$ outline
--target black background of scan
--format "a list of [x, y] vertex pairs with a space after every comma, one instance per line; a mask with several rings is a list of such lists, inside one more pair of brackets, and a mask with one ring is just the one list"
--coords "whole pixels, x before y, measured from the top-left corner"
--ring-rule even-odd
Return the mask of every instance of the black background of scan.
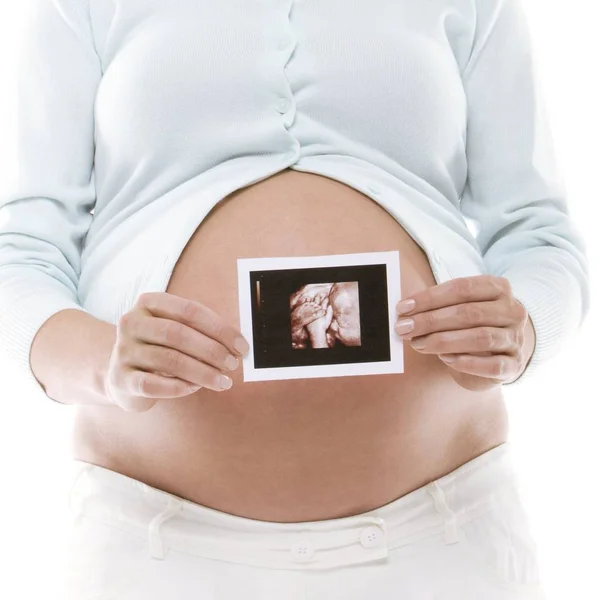
[[[255, 369], [266, 368], [389, 361], [391, 357], [389, 338], [388, 294], [386, 264], [324, 267], [259, 271], [250, 272], [250, 288], [253, 331], [254, 363]], [[313, 349], [309, 347], [301, 350], [292, 348], [289, 300], [291, 295], [305, 285], [311, 283], [330, 283], [344, 281], [359, 281], [359, 304], [361, 331], [361, 346], [351, 347], [343, 346], [339, 341], [334, 348]], [[262, 309], [258, 310], [256, 281], [260, 281]]]

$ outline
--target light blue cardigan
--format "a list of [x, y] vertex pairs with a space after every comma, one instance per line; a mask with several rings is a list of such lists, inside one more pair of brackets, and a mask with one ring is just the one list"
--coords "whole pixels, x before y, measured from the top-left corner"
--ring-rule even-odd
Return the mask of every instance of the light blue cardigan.
[[568, 214], [565, 189], [554, 155], [552, 138], [536, 72], [528, 25], [520, 0], [409, 0], [329, 1], [168, 0], [141, 2], [91, 2], [87, 0], [33, 0], [25, 29], [11, 55], [19, 77], [3, 86], [3, 93], [19, 103], [14, 130], [0, 137], [1, 150], [14, 160], [0, 172], [0, 350], [38, 387], [28, 360], [34, 335], [50, 316], [68, 307], [83, 310], [112, 323], [132, 307], [141, 292], [165, 290], [177, 258], [199, 223], [223, 196], [286, 168], [322, 174], [362, 191], [395, 216], [427, 253], [437, 282], [487, 272], [509, 278], [515, 295], [528, 310], [538, 336], [535, 352], [521, 382], [556, 352], [583, 321], [590, 302], [585, 245]]

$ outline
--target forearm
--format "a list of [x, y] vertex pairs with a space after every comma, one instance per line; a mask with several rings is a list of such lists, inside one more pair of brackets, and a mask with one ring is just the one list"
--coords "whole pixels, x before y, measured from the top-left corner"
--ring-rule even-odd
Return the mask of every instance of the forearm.
[[32, 370], [37, 380], [41, 384], [49, 398], [64, 404], [83, 404], [112, 405], [104, 393], [104, 375], [108, 366], [109, 357], [116, 339], [116, 326], [96, 318], [85, 312], [68, 309], [59, 312], [49, 318], [39, 330], [32, 344], [30, 360]]
[[316, 349], [319, 348], [328, 348], [328, 341], [325, 329], [321, 328], [309, 329], [309, 332], [311, 343], [312, 348]]

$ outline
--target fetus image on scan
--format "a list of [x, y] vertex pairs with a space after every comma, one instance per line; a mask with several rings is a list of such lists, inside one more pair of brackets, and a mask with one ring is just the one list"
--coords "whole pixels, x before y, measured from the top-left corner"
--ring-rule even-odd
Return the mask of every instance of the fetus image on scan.
[[345, 282], [306, 284], [292, 294], [290, 298], [292, 345], [293, 349], [303, 349], [332, 348], [339, 344], [345, 346], [360, 346], [361, 342], [358, 281]]

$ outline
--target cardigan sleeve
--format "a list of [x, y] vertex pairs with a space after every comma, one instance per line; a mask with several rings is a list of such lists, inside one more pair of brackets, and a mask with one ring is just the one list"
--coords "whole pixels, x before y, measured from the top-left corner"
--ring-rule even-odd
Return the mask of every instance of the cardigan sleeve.
[[522, 0], [477, 0], [477, 22], [471, 52], [462, 74], [468, 109], [466, 144], [468, 174], [460, 205], [462, 213], [475, 221], [478, 230], [476, 238], [488, 273], [508, 278], [514, 297], [524, 305], [530, 315], [536, 334], [536, 345], [528, 365], [521, 376], [504, 385], [512, 385], [528, 380], [541, 364], [557, 355], [564, 343], [577, 332], [588, 312], [590, 302], [586, 243], [570, 216], [565, 183], [556, 160], [554, 143], [542, 92], [531, 35]]
[[[40, 390], [46, 391], [33, 374], [30, 364], [30, 351], [35, 335], [47, 319], [63, 309], [83, 310], [78, 299], [78, 284], [82, 247], [93, 217], [91, 213], [96, 197], [93, 173], [94, 143], [94, 100], [102, 69], [93, 43], [87, 0], [29, 0], [7, 61], [14, 71], [2, 91], [10, 101], [3, 104], [3, 117], [7, 122], [7, 134], [0, 137], [2, 153], [6, 159], [0, 180], [0, 359], [5, 365], [9, 359], [19, 373]], [[15, 105], [14, 113], [7, 114], [9, 104]]]

